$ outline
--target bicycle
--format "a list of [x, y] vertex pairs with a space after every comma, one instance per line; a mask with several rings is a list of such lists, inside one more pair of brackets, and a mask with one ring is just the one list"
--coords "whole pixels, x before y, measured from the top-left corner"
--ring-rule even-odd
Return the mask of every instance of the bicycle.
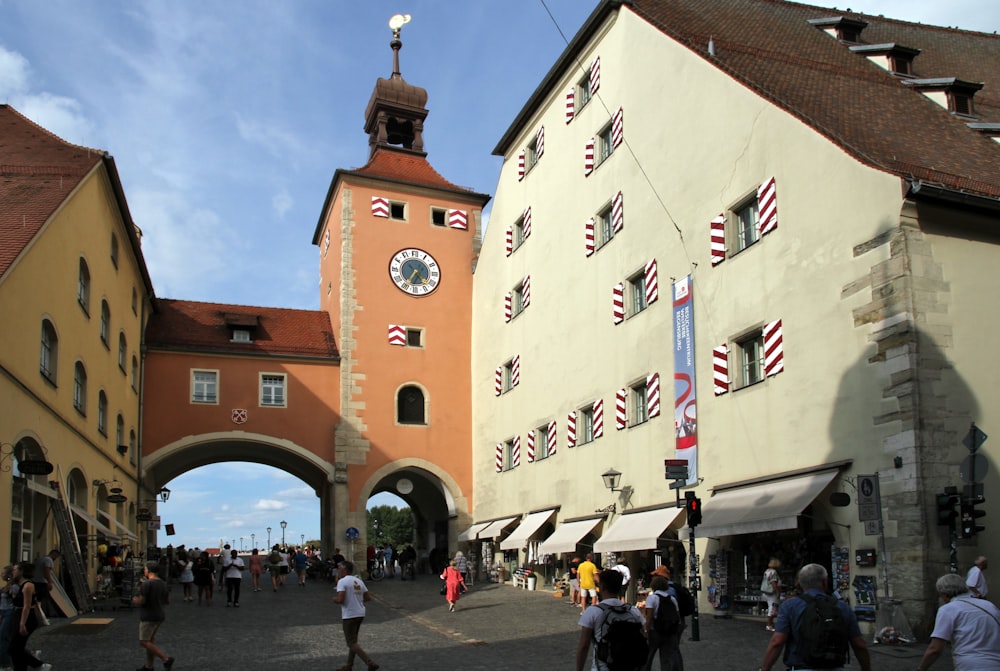
[[382, 563], [376, 563], [369, 572], [369, 580], [375, 581], [379, 581], [383, 579], [385, 575], [385, 569]]
[[415, 561], [411, 560], [403, 564], [401, 571], [401, 580], [415, 580], [416, 573], [415, 568]]

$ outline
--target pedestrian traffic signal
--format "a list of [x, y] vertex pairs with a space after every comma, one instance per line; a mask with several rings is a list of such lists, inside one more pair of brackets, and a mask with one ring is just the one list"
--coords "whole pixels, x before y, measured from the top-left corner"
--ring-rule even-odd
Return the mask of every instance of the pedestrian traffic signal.
[[685, 493], [685, 508], [687, 516], [687, 520], [689, 528], [693, 528], [701, 523], [702, 519], [701, 500], [696, 496], [694, 492], [689, 491]]
[[982, 501], [963, 501], [961, 505], [961, 525], [960, 534], [962, 538], [972, 538], [978, 533], [985, 530], [985, 526], [980, 526], [975, 523], [975, 520], [986, 515], [986, 511], [974, 508]]
[[958, 515], [955, 507], [958, 501], [957, 495], [943, 494], [936, 495], [937, 513], [937, 525], [951, 526]]

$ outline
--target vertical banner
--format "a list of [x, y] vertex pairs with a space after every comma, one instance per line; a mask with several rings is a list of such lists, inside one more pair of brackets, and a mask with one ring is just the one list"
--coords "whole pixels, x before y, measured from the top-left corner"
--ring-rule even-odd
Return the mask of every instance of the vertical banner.
[[698, 482], [697, 453], [697, 424], [695, 370], [695, 349], [692, 292], [692, 279], [689, 275], [673, 283], [674, 347], [675, 426], [676, 441], [674, 458], [687, 460], [689, 477], [687, 484], [692, 485]]

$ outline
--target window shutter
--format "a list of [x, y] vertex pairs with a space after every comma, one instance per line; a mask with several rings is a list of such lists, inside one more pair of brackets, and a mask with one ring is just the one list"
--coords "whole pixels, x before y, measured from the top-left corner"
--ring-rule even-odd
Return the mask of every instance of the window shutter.
[[758, 225], [760, 235], [764, 235], [774, 230], [778, 224], [776, 200], [776, 187], [775, 180], [773, 177], [759, 186], [757, 195], [758, 201], [759, 221]]
[[464, 230], [468, 230], [468, 223], [467, 212], [463, 210], [450, 209], [448, 212], [449, 222], [449, 227], [455, 229]]
[[651, 418], [660, 415], [660, 396], [659, 373], [653, 373], [647, 376], [647, 384], [646, 391], [648, 415]]
[[616, 391], [616, 430], [624, 430], [627, 426], [627, 414], [626, 407], [627, 389], [623, 388]]
[[726, 257], [725, 232], [725, 226], [726, 218], [724, 213], [721, 213], [710, 221], [710, 246], [711, 264], [713, 267], [725, 261]]
[[541, 158], [544, 153], [544, 126], [541, 126], [536, 134], [536, 158]]
[[623, 142], [623, 108], [619, 107], [612, 118], [612, 144], [615, 149]]
[[503, 366], [498, 366], [495, 371], [495, 395], [500, 396], [502, 392], [503, 378]]
[[603, 400], [599, 399], [593, 403], [593, 434], [595, 439], [603, 436]]
[[567, 415], [567, 447], [571, 448], [576, 446], [576, 419], [577, 414], [574, 410]]
[[713, 349], [713, 364], [714, 386], [714, 392], [716, 396], [729, 392], [728, 362], [728, 346], [724, 344]]
[[557, 447], [557, 442], [556, 423], [554, 420], [549, 422], [547, 429], [547, 454], [550, 456], [556, 453]]
[[522, 309], [528, 307], [530, 304], [530, 274], [525, 276], [522, 285]]
[[585, 176], [591, 174], [594, 168], [595, 142], [595, 138], [590, 138], [585, 145], [585, 163], [584, 168]]
[[570, 87], [566, 94], [565, 122], [568, 124], [572, 121], [575, 115], [575, 87]]
[[597, 92], [600, 86], [600, 57], [598, 57], [591, 63], [590, 74], [590, 85], [591, 95]]
[[390, 214], [389, 201], [387, 198], [378, 196], [372, 196], [371, 201], [371, 211], [373, 216], [388, 218]]
[[518, 158], [518, 181], [522, 180], [525, 174], [525, 151], [521, 151]]
[[520, 463], [520, 435], [513, 437], [512, 446], [512, 467], [517, 467]]
[[658, 288], [657, 265], [655, 259], [651, 259], [646, 265], [644, 271], [645, 295], [647, 305], [655, 302], [658, 298]]
[[503, 443], [497, 443], [495, 450], [495, 468], [497, 473], [502, 472], [503, 468], [503, 453], [504, 447]]
[[504, 299], [504, 314], [505, 322], [510, 322], [512, 315], [512, 292], [506, 292]]
[[624, 283], [617, 283], [613, 288], [613, 323], [616, 325], [621, 323], [624, 319], [625, 312], [624, 307]]
[[392, 324], [388, 324], [388, 343], [392, 345], [406, 346], [406, 338], [405, 329], [403, 326]]
[[586, 256], [591, 256], [595, 250], [595, 222], [593, 218], [589, 218], [585, 224], [585, 248]]
[[535, 431], [528, 431], [527, 438], [527, 459], [528, 463], [533, 463], [535, 459]]
[[512, 227], [508, 227], [506, 231], [506, 256], [510, 256], [513, 250], [513, 231]]
[[765, 361], [764, 368], [765, 375], [769, 377], [778, 374], [784, 370], [783, 363], [783, 348], [782, 321], [779, 319], [765, 325], [763, 331]]
[[530, 236], [532, 219], [532, 211], [530, 205], [525, 211], [523, 215], [523, 221], [522, 225], [523, 229], [523, 238], [526, 239]]
[[620, 190], [613, 199], [612, 204], [612, 222], [614, 233], [618, 233], [622, 231], [624, 222], [623, 219], [623, 195]]
[[512, 361], [511, 380], [511, 387], [519, 385], [520, 369], [520, 355], [515, 355]]

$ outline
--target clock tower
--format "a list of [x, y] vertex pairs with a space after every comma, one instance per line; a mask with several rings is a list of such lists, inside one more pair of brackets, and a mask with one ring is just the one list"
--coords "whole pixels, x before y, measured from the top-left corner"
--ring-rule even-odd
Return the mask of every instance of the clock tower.
[[481, 242], [481, 213], [490, 197], [456, 185], [442, 177], [427, 161], [423, 138], [428, 92], [403, 80], [399, 66], [400, 28], [410, 17], [397, 15], [391, 19], [393, 68], [390, 78], [378, 78], [364, 116], [369, 148], [368, 163], [357, 169], [336, 169], [312, 240], [320, 254], [320, 308], [329, 313], [341, 355], [339, 398], [330, 401], [339, 416], [335, 436], [334, 482], [322, 499], [322, 528], [332, 531], [334, 543], [349, 549], [347, 528], [359, 528], [362, 537], [353, 546], [353, 559], [363, 561], [365, 546], [378, 540], [365, 538], [368, 497], [387, 490], [403, 498], [414, 512], [417, 551], [454, 551], [457, 532], [471, 523], [472, 497], [471, 393], [470, 386], [472, 291], [473, 272]]

